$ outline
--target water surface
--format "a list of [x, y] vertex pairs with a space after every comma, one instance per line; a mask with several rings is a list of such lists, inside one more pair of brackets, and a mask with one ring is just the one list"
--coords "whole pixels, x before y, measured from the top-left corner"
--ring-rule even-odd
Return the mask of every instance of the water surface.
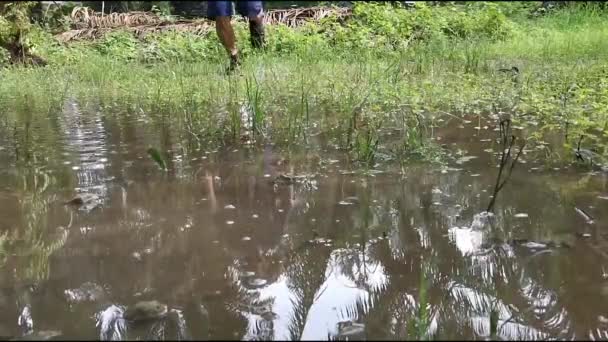
[[[415, 339], [427, 336], [437, 339], [481, 339], [490, 335], [490, 311], [498, 312], [499, 337], [507, 339], [608, 339], [608, 257], [606, 229], [608, 194], [605, 175], [568, 165], [554, 167], [543, 161], [543, 149], [529, 145], [508, 184], [499, 195], [493, 216], [484, 216], [494, 186], [500, 149], [493, 121], [445, 122], [432, 133], [455, 157], [446, 165], [380, 163], [370, 172], [362, 172], [339, 151], [327, 148], [291, 154], [270, 145], [257, 148], [241, 146], [216, 150], [187, 146], [170, 119], [152, 119], [136, 115], [81, 108], [76, 101], [68, 101], [60, 113], [0, 127], [0, 269], [0, 336], [55, 330], [68, 339], [337, 339], [349, 322], [355, 323], [354, 338], [381, 339]], [[136, 326], [120, 321], [120, 312], [137, 301], [154, 299], [169, 305], [171, 316]], [[169, 154], [169, 173], [163, 174], [145, 152], [152, 145]], [[98, 199], [93, 205], [77, 208], [63, 204], [78, 193], [90, 193]], [[309, 175], [293, 185], [272, 181], [280, 174]], [[588, 223], [575, 207], [593, 217]]]

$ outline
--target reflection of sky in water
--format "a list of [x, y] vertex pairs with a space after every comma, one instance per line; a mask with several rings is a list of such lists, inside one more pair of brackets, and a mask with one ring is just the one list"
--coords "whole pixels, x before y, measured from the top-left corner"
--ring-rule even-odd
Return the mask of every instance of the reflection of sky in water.
[[494, 297], [480, 292], [462, 285], [457, 284], [452, 289], [452, 297], [459, 303], [466, 303], [463, 307], [468, 312], [464, 315], [460, 315], [461, 318], [469, 317], [470, 325], [479, 336], [489, 336], [490, 330], [489, 321], [490, 311], [492, 307], [492, 303], [496, 301], [497, 308], [499, 315], [498, 328], [499, 326], [499, 336], [510, 340], [515, 339], [530, 338], [535, 339], [544, 338], [544, 334], [531, 327], [518, 324], [516, 320], [508, 321], [514, 313], [502, 301]]
[[[290, 322], [290, 318], [292, 313], [292, 306], [291, 301], [294, 297], [291, 293], [287, 285], [288, 279], [284, 276], [280, 276], [276, 282], [267, 286], [259, 291], [261, 300], [274, 297], [275, 298], [272, 310], [277, 316], [274, 321], [274, 340], [288, 340], [290, 335], [288, 327]], [[257, 335], [256, 326], [256, 321], [261, 321], [260, 316], [248, 314], [245, 315], [249, 321], [248, 331], [244, 339], [248, 340]]]
[[[354, 305], [358, 300], [365, 299], [369, 296], [368, 290], [357, 288], [356, 284], [343, 273], [351, 273], [357, 278], [361, 275], [361, 271], [354, 265], [351, 272], [341, 269], [342, 264], [338, 261], [336, 251], [333, 252], [330, 258], [326, 272], [326, 279], [320, 289], [323, 291], [316, 294], [318, 297], [311, 307], [309, 312], [302, 336], [302, 340], [312, 340], [327, 339], [328, 334], [334, 336], [338, 333], [337, 326], [339, 322], [349, 320], [355, 320], [359, 317], [351, 317], [348, 310], [340, 310]], [[365, 263], [361, 254], [357, 254], [359, 263], [366, 269], [367, 280], [365, 285], [368, 287], [380, 287], [386, 283], [386, 277], [384, 274], [384, 269], [378, 262], [370, 262], [369, 256], [365, 256]]]
[[302, 336], [302, 340], [323, 340], [327, 339], [328, 334], [337, 335], [337, 326], [338, 322], [357, 318], [355, 317], [345, 317], [341, 315], [340, 308], [349, 306], [361, 297], [365, 298], [368, 294], [367, 291], [356, 288], [354, 283], [342, 275], [328, 277], [321, 288], [326, 290], [323, 293], [312, 306], [308, 314], [306, 324]]
[[[369, 291], [357, 287], [355, 283], [345, 275], [335, 250], [330, 257], [326, 271], [326, 278], [315, 295], [315, 300], [308, 312], [305, 325], [301, 334], [301, 340], [326, 340], [328, 335], [335, 336], [338, 332], [338, 322], [349, 320], [355, 320], [359, 317], [352, 317], [350, 313], [355, 313], [345, 309], [349, 307], [354, 307], [357, 301], [368, 299]], [[274, 304], [271, 310], [278, 315], [274, 322], [274, 340], [285, 340], [290, 338], [289, 326], [293, 312], [293, 305], [297, 299], [291, 293], [288, 287], [288, 279], [282, 275], [276, 282], [260, 290], [260, 301], [274, 296]], [[369, 255], [365, 256], [365, 264], [361, 255], [352, 254], [359, 259], [360, 266], [365, 267], [367, 278], [365, 286], [371, 288], [381, 287], [387, 282], [383, 267], [377, 262], [370, 262]], [[261, 336], [256, 330], [256, 322], [262, 319], [256, 315], [244, 314], [249, 321], [248, 332], [244, 339], [250, 339], [254, 336]], [[351, 272], [356, 279], [361, 275], [358, 266], [354, 266]]]
[[483, 232], [466, 227], [454, 227], [449, 229], [449, 236], [451, 241], [455, 243], [456, 246], [463, 256], [470, 255], [478, 251], [483, 243]]

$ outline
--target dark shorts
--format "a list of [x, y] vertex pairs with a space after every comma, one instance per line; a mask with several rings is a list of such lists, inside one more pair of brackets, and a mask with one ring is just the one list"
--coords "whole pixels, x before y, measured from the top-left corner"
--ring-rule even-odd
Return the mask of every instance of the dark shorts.
[[[234, 15], [234, 9], [233, 11], [232, 1], [208, 1], [208, 8], [207, 13], [208, 17], [213, 18], [220, 16], [230, 16]], [[236, 5], [236, 10], [240, 15], [249, 17], [253, 17], [257, 16], [261, 14], [263, 10], [262, 1], [235, 1]]]

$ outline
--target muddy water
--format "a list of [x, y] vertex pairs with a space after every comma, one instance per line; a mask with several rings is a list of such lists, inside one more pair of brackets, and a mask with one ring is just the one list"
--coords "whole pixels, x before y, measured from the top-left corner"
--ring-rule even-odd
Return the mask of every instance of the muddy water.
[[[380, 164], [370, 173], [358, 172], [338, 151], [326, 150], [289, 154], [269, 146], [258, 150], [241, 147], [216, 151], [186, 147], [169, 121], [124, 114], [104, 114], [69, 104], [57, 115], [0, 131], [0, 242], [0, 335], [7, 337], [58, 331], [67, 339], [339, 339], [415, 339], [427, 336], [437, 339], [477, 339], [489, 337], [491, 309], [498, 314], [498, 337], [506, 339], [608, 339], [608, 192], [605, 175], [567, 166], [555, 168], [544, 162], [542, 149], [530, 145], [496, 203], [494, 217], [483, 216], [495, 183], [498, 146], [492, 122], [445, 122], [432, 133], [455, 157], [446, 165], [412, 165], [405, 168]], [[143, 300], [157, 300], [168, 305], [169, 313], [164, 318], [136, 324], [121, 319], [124, 308]], [[145, 154], [150, 145], [169, 152], [169, 173], [163, 174]], [[63, 204], [78, 193], [92, 194], [93, 202], [79, 208]], [[293, 184], [272, 181], [283, 172], [309, 176]], [[594, 218], [590, 223], [575, 207]]]

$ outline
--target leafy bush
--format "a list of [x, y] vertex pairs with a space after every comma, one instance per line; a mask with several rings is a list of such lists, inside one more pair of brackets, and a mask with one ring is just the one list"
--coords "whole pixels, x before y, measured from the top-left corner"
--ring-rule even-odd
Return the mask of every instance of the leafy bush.
[[31, 25], [29, 17], [31, 9], [35, 6], [35, 2], [29, 2], [18, 2], [0, 3], [0, 45], [6, 46], [7, 45], [15, 45], [23, 35], [27, 34], [32, 25]]
[[269, 51], [280, 54], [299, 53], [312, 49], [321, 49], [329, 47], [325, 36], [318, 32], [319, 28], [317, 24], [311, 23], [300, 28], [292, 29], [284, 25], [276, 25], [268, 27], [267, 42]]
[[1, 67], [8, 64], [10, 60], [10, 56], [9, 52], [5, 49], [0, 47], [0, 67]]
[[131, 60], [136, 59], [139, 53], [139, 42], [131, 33], [122, 31], [116, 31], [105, 35], [102, 39], [94, 44], [95, 49], [103, 55], [109, 55], [122, 60]]
[[417, 3], [415, 9], [409, 9], [402, 7], [397, 7], [387, 3], [361, 2], [354, 5], [352, 18], [343, 25], [335, 20], [328, 20], [320, 24], [327, 40], [333, 46], [347, 49], [358, 48], [386, 48], [400, 50], [410, 45], [411, 41], [425, 41], [441, 35], [463, 39], [476, 38], [503, 39], [511, 33], [514, 26], [502, 12], [500, 7], [491, 3], [476, 3], [464, 6], [436, 7], [430, 7], [422, 3]]

